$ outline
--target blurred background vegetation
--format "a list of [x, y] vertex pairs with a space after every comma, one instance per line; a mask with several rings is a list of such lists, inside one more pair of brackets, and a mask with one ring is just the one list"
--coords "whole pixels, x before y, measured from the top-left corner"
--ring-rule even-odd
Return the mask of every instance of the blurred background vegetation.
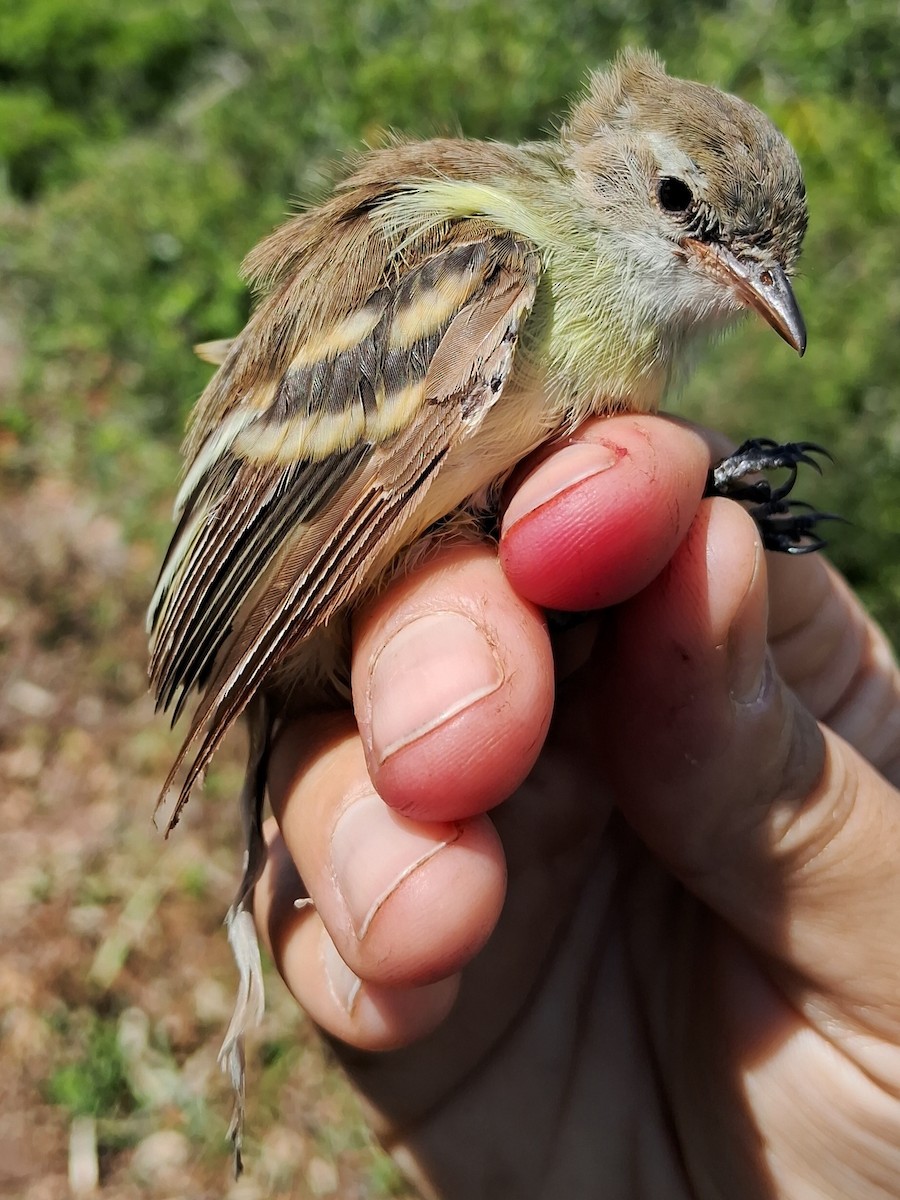
[[[297, 202], [321, 194], [342, 154], [395, 128], [420, 137], [446, 131], [513, 140], [545, 132], [589, 70], [626, 43], [657, 48], [673, 71], [736, 91], [768, 111], [795, 144], [806, 171], [812, 220], [797, 291], [809, 325], [810, 349], [802, 362], [757, 322], [718, 346], [676, 405], [730, 434], [816, 439], [832, 449], [837, 463], [803, 493], [853, 522], [830, 530], [834, 556], [894, 637], [900, 633], [900, 270], [900, 12], [895, 0], [501, 0], [91, 0], [0, 0], [0, 518], [6, 553], [0, 576], [0, 636], [5, 657], [0, 732], [6, 819], [18, 830], [17, 865], [6, 884], [24, 938], [49, 937], [47, 915], [80, 912], [68, 953], [107, 953], [90, 984], [66, 958], [38, 973], [30, 946], [13, 948], [20, 975], [0, 978], [0, 1004], [22, 1016], [32, 1089], [17, 1092], [20, 1111], [39, 1092], [51, 1131], [57, 1111], [135, 1114], [150, 1103], [128, 1074], [121, 1036], [106, 1034], [134, 1005], [151, 1015], [151, 1051], [178, 1063], [213, 1035], [200, 1021], [180, 1044], [159, 1014], [175, 1000], [148, 996], [140, 975], [180, 969], [164, 942], [136, 969], [132, 944], [102, 913], [127, 909], [135, 873], [159, 869], [143, 821], [172, 741], [148, 730], [140, 615], [167, 532], [183, 423], [209, 372], [189, 348], [240, 329], [250, 306], [236, 269], [245, 252]], [[193, 865], [187, 889], [215, 915], [227, 901], [235, 829], [220, 806], [222, 876]], [[383, 1195], [401, 1186], [377, 1157], [336, 1183], [340, 1195]], [[151, 898], [151, 911], [187, 885], [182, 854]], [[286, 1195], [328, 1194], [327, 1153], [318, 1147], [312, 1181]], [[211, 777], [209, 793], [231, 793], [228, 764]], [[33, 832], [35, 803], [51, 833], [46, 846]], [[208, 847], [211, 834], [189, 820], [186, 837]], [[108, 1154], [147, 1130], [108, 1136]], [[67, 1039], [72, 1028], [87, 1030], [81, 1059]], [[44, 857], [38, 873], [21, 865], [39, 850]], [[95, 1070], [86, 1066], [107, 1046], [109, 1062]], [[107, 872], [111, 846], [117, 847], [115, 880]], [[60, 1131], [46, 1153], [63, 1154]], [[183, 1136], [203, 1139], [195, 1121]], [[85, 822], [96, 834], [84, 851]], [[32, 1049], [42, 1029], [43, 1059]]]
[[342, 153], [395, 127], [418, 136], [448, 129], [509, 140], [541, 134], [587, 71], [625, 43], [658, 47], [673, 70], [731, 89], [762, 105], [794, 140], [808, 179], [812, 220], [799, 291], [810, 329], [810, 350], [801, 364], [764, 329], [750, 328], [726, 342], [680, 403], [737, 436], [747, 431], [821, 439], [839, 460], [819, 495], [855, 525], [834, 532], [834, 555], [896, 635], [900, 621], [899, 337], [900, 155], [900, 16], [895, 0], [712, 0], [674, 4], [665, 0], [508, 0], [328, 0], [99, 0], [84, 6], [61, 0], [0, 3], [0, 251], [10, 337], [23, 347], [19, 373], [3, 397], [4, 464], [26, 481], [33, 471], [69, 470], [92, 482], [124, 518], [141, 522], [157, 509], [147, 501], [172, 490], [179, 431], [209, 371], [190, 354], [191, 344], [237, 331], [249, 309], [236, 269], [243, 255], [297, 201], [318, 194]]

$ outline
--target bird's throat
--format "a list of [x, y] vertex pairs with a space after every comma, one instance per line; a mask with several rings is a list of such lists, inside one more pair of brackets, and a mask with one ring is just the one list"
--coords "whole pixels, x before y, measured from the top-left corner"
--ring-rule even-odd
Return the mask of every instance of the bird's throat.
[[576, 422], [593, 413], [617, 411], [654, 411], [659, 407], [677, 357], [680, 339], [651, 318], [637, 296], [630, 294], [628, 273], [616, 259], [598, 257], [595, 251], [590, 259], [586, 254], [549, 255], [532, 314], [524, 332], [523, 350], [529, 364], [540, 364], [545, 389], [552, 401], [565, 409], [569, 420]]

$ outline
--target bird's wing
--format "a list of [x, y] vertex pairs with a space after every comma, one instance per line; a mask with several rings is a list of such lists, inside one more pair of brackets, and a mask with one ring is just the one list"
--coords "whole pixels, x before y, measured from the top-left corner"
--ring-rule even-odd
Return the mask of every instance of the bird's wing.
[[358, 589], [426, 492], [450, 448], [466, 438], [500, 396], [511, 369], [520, 327], [533, 302], [541, 265], [531, 243], [477, 220], [443, 223], [393, 251], [368, 217], [369, 201], [353, 209], [336, 252], [343, 255], [342, 297], [321, 296], [324, 244], [318, 215], [307, 232], [306, 251], [274, 272], [276, 287], [238, 338], [224, 348], [225, 360], [199, 403], [188, 443], [188, 468], [177, 506], [179, 519], [150, 609], [151, 680], [161, 708], [172, 708], [176, 720], [194, 688], [203, 692], [189, 730], [163, 794], [196, 743], [173, 821], [225, 734], [267, 675], [294, 645], [331, 617]]

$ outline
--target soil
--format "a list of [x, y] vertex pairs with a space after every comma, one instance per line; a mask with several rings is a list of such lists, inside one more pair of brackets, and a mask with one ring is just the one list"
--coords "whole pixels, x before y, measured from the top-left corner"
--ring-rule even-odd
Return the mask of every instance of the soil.
[[117, 518], [69, 480], [38, 477], [0, 492], [0, 909], [0, 1050], [0, 1196], [44, 1200], [98, 1194], [113, 1200], [147, 1197], [279, 1198], [413, 1196], [369, 1137], [353, 1097], [313, 1031], [271, 970], [267, 1017], [251, 1048], [245, 1176], [234, 1182], [226, 1137], [231, 1095], [215, 1059], [230, 1010], [235, 975], [221, 923], [239, 874], [240, 841], [235, 800], [240, 776], [240, 739], [218, 760], [203, 792], [167, 841], [151, 822], [157, 791], [178, 740], [154, 710], [146, 689], [143, 615], [160, 550], [148, 540], [128, 540]]

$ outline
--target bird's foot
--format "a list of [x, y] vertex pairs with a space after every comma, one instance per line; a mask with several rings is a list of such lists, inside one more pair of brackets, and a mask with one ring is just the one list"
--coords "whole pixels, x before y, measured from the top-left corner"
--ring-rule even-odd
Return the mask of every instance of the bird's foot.
[[[810, 466], [821, 473], [821, 466], [815, 456], [820, 455], [831, 461], [831, 456], [822, 446], [808, 442], [778, 444], [770, 439], [752, 439], [745, 442], [732, 454], [715, 465], [709, 472], [705, 495], [725, 497], [744, 503], [757, 525], [766, 549], [792, 554], [803, 554], [820, 550], [827, 544], [818, 531], [820, 522], [842, 519], [834, 514], [818, 512], [809, 505], [789, 498], [798, 476], [800, 464]], [[776, 487], [767, 478], [746, 478], [770, 470], [788, 470], [787, 479]]]

